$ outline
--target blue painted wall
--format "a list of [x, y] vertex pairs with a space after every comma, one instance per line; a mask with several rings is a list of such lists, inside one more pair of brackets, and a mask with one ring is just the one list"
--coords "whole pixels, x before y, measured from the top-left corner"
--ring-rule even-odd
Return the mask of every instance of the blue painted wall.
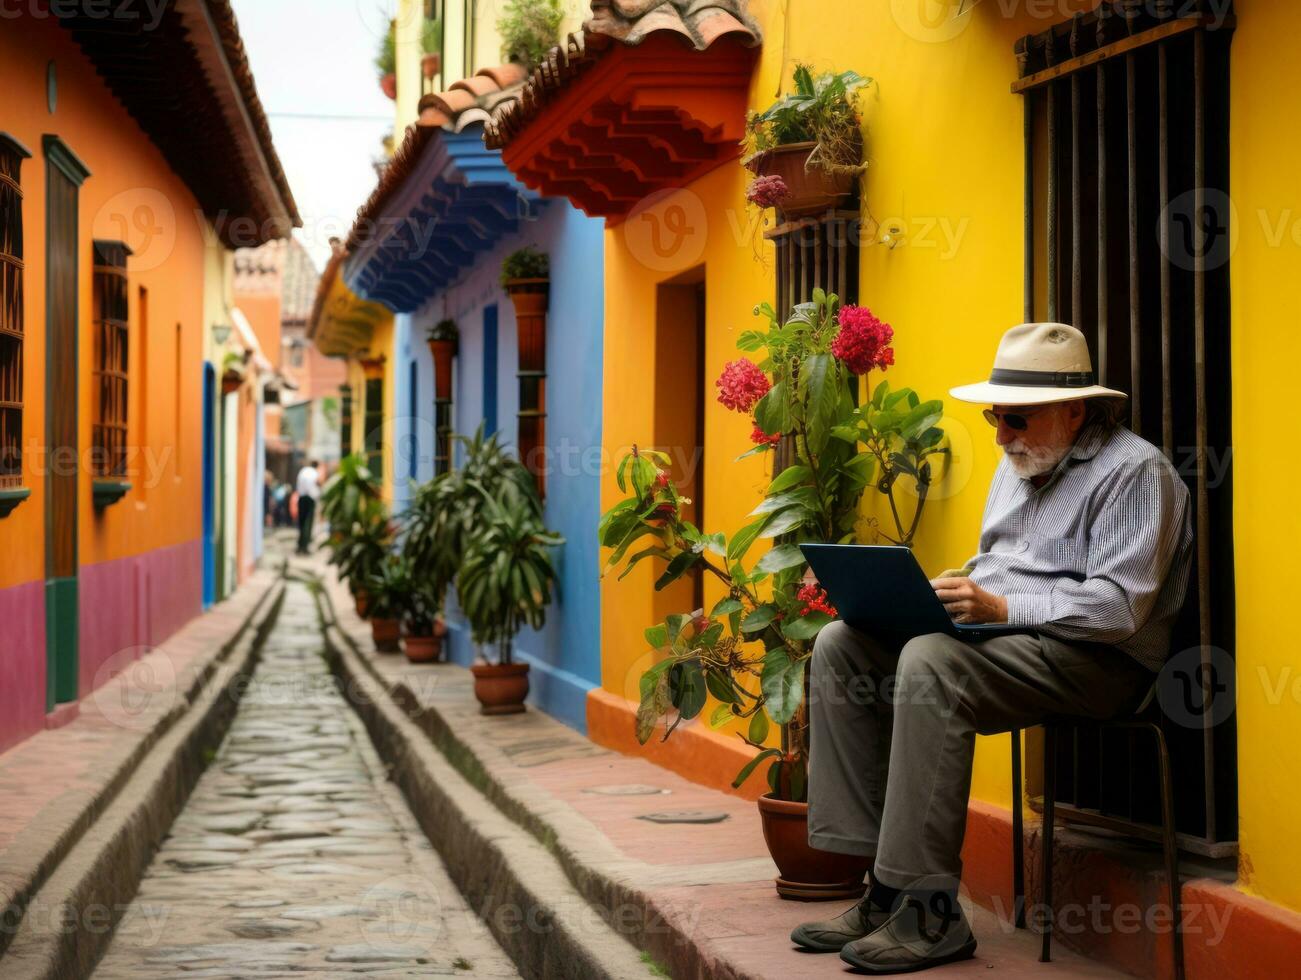
[[[433, 471], [433, 364], [424, 336], [429, 327], [446, 316], [456, 320], [461, 333], [454, 380], [455, 431], [471, 435], [484, 419], [485, 399], [491, 395], [492, 380], [483, 376], [494, 343], [484, 332], [496, 306], [496, 423], [505, 443], [516, 445], [518, 400], [516, 327], [513, 306], [499, 285], [500, 266], [506, 256], [524, 245], [536, 245], [551, 255], [551, 290], [548, 322], [547, 441], [548, 472], [545, 514], [548, 526], [567, 539], [555, 557], [559, 579], [556, 598], [543, 631], [524, 630], [516, 644], [517, 657], [532, 664], [530, 702], [583, 732], [586, 726], [586, 693], [600, 681], [599, 553], [596, 530], [600, 515], [604, 226], [557, 200], [540, 206], [535, 219], [523, 222], [518, 234], [508, 236], [409, 319], [407, 354], [416, 364], [419, 417], [404, 426], [405, 433], [414, 433], [420, 479], [430, 479]], [[467, 626], [452, 597], [449, 603], [450, 657], [468, 666], [475, 658]]]

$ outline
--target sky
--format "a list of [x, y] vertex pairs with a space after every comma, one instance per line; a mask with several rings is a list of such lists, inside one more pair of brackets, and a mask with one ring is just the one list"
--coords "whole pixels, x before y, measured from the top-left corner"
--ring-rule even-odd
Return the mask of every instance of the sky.
[[373, 62], [388, 15], [398, 0], [232, 0], [262, 104], [268, 115], [275, 144], [305, 226], [295, 232], [321, 269], [330, 256], [329, 237], [345, 235], [357, 210], [377, 183], [373, 162], [382, 155], [381, 139], [392, 130], [394, 105], [380, 90]]

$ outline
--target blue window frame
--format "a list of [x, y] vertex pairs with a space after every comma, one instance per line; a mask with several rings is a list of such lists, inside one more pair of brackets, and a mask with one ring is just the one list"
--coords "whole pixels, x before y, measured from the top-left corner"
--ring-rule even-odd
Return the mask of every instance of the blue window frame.
[[498, 306], [494, 304], [484, 308], [483, 339], [483, 416], [486, 432], [491, 435], [498, 429]]

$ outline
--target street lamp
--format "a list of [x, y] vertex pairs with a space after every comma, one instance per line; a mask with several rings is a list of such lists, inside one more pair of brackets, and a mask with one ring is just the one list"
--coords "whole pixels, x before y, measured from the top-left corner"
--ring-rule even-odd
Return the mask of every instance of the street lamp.
[[230, 335], [232, 328], [228, 323], [217, 323], [212, 326], [212, 335], [217, 345], [224, 345]]

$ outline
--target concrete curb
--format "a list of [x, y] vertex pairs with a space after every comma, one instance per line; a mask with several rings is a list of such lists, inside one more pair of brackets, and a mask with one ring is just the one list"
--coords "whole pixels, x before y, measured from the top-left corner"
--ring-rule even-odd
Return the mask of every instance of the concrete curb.
[[647, 978], [653, 974], [632, 944], [612, 928], [574, 887], [550, 851], [494, 805], [442, 755], [421, 730], [392, 699], [333, 619], [331, 602], [322, 589], [318, 594], [331, 664], [349, 701], [366, 725], [371, 738], [428, 837], [442, 857], [454, 882], [483, 918], [491, 932], [525, 977], [564, 980], [595, 980], [599, 978]]
[[285, 587], [283, 577], [272, 583], [228, 643], [197, 672], [180, 703], [174, 705], [110, 781], [112, 788], [99, 794], [80, 822], [84, 825], [56, 859], [47, 855], [41, 866], [52, 870], [23, 907], [24, 914], [0, 966], [6, 980], [63, 980], [88, 976], [112, 937], [113, 929], [127, 909], [152, 855], [183, 806], [207, 763], [206, 752], [220, 743], [238, 705], [239, 691], [251, 672], [259, 649], [279, 611]]

